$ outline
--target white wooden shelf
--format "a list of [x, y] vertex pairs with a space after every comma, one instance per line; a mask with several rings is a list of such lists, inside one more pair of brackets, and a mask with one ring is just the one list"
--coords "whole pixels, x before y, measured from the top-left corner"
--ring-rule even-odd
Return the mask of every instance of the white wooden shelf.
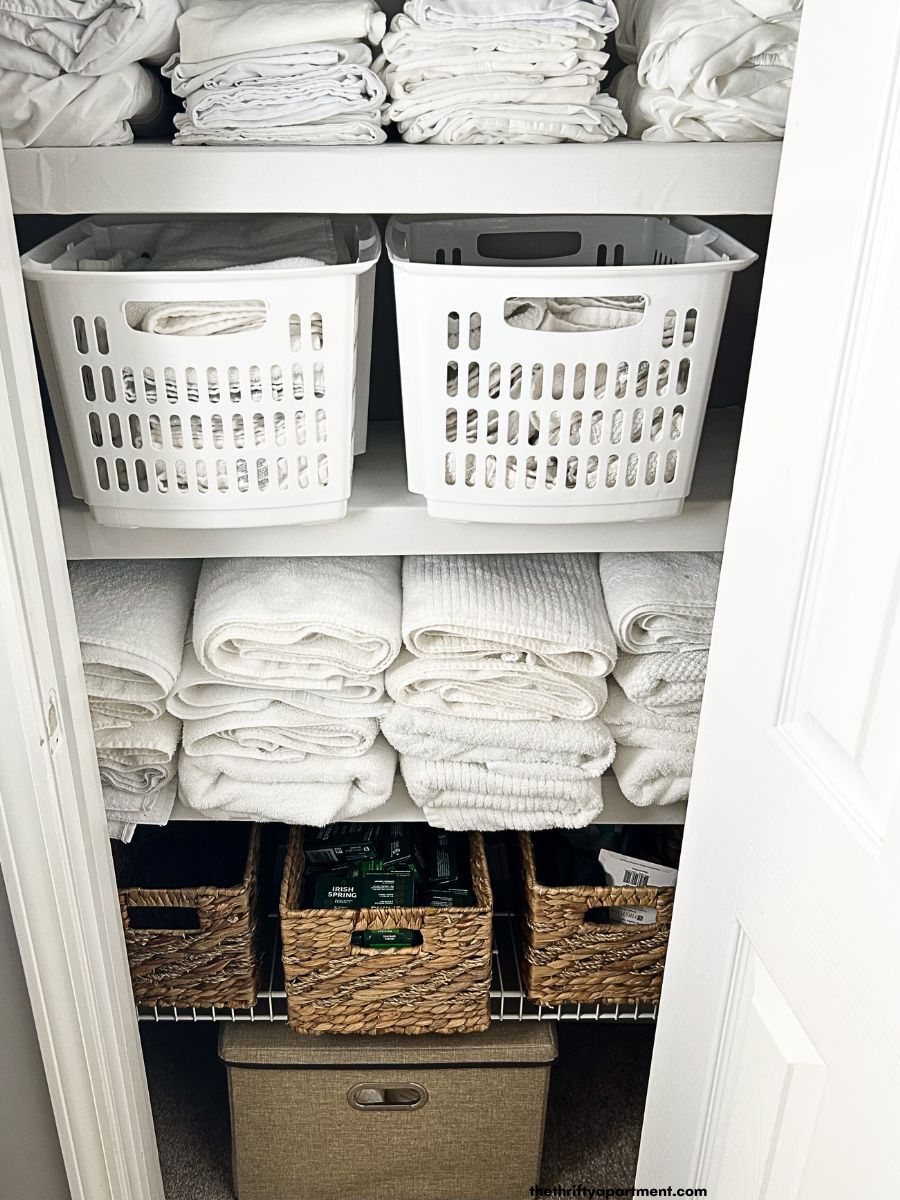
[[[638, 807], [630, 803], [623, 795], [613, 774], [610, 770], [603, 778], [604, 807], [601, 820], [603, 824], [679, 824], [684, 824], [687, 804], [683, 803], [661, 806]], [[424, 822], [423, 812], [409, 797], [404, 781], [398, 772], [391, 797], [384, 805], [368, 813], [361, 819], [370, 822]], [[175, 821], [190, 820], [214, 820], [222, 819], [214, 814], [206, 814], [188, 807], [177, 799], [169, 820]]]
[[13, 210], [19, 214], [66, 214], [176, 212], [207, 212], [532, 213], [771, 214], [781, 153], [781, 142], [698, 144], [662, 144], [621, 139], [605, 145], [507, 146], [417, 146], [394, 143], [373, 147], [174, 147], [168, 143], [146, 142], [124, 147], [12, 149], [5, 152]]
[[429, 517], [423, 498], [408, 492], [402, 430], [399, 423], [374, 423], [370, 426], [368, 451], [356, 460], [348, 515], [336, 523], [244, 529], [129, 529], [96, 524], [85, 504], [72, 498], [62, 464], [57, 462], [57, 489], [67, 558], [181, 558], [384, 554], [645, 551], [715, 551], [723, 548], [739, 437], [740, 413], [736, 408], [708, 412], [691, 493], [680, 516], [659, 521], [553, 525], [489, 524], [456, 522]]

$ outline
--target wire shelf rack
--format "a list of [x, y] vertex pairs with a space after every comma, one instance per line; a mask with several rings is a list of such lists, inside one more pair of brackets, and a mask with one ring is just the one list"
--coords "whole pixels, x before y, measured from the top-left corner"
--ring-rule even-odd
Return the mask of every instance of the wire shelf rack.
[[[494, 937], [492, 979], [490, 996], [492, 1020], [503, 1021], [545, 1020], [552, 1021], [598, 1021], [653, 1022], [657, 1015], [657, 1004], [645, 1002], [629, 1004], [606, 1003], [547, 1006], [536, 1004], [525, 997], [520, 969], [517, 917], [508, 913], [497, 913], [494, 919]], [[262, 986], [256, 1003], [252, 1008], [151, 1006], [137, 1005], [138, 1021], [161, 1022], [286, 1022], [287, 1008], [282, 967], [278, 917], [272, 916], [267, 922]]]

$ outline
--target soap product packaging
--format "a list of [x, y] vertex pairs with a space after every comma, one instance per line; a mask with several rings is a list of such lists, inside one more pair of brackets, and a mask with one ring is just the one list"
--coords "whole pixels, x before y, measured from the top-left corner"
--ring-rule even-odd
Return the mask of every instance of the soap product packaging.
[[415, 825], [397, 822], [386, 825], [382, 848], [382, 856], [384, 867], [388, 869], [398, 868], [415, 870], [421, 879], [425, 874], [426, 866], [419, 829]]
[[461, 874], [460, 840], [457, 835], [444, 831], [437, 830], [426, 847], [426, 876], [428, 884], [431, 888], [459, 882]]
[[379, 851], [380, 837], [380, 826], [374, 823], [337, 823], [318, 829], [307, 830], [304, 835], [304, 848], [307, 861], [311, 864], [337, 864], [357, 862], [375, 857]]
[[316, 877], [313, 907], [327, 909], [359, 908], [363, 906], [364, 886], [362, 879], [342, 874], [323, 873]]
[[[676, 868], [661, 865], [606, 849], [602, 849], [599, 854], [599, 861], [605, 875], [607, 884], [611, 886], [644, 887], [675, 887], [678, 873]], [[609, 924], [630, 924], [651, 925], [656, 923], [656, 909], [648, 907], [609, 906]]]
[[475, 897], [471, 890], [467, 888], [441, 887], [427, 892], [424, 903], [426, 907], [441, 908], [472, 907], [475, 903]]
[[409, 870], [366, 874], [361, 877], [362, 899], [358, 907], [369, 908], [394, 907], [412, 907], [415, 903], [416, 879], [414, 873]]
[[414, 930], [408, 929], [386, 929], [382, 930], [370, 930], [356, 931], [351, 934], [351, 944], [368, 949], [403, 949], [410, 948], [420, 943], [421, 935]]

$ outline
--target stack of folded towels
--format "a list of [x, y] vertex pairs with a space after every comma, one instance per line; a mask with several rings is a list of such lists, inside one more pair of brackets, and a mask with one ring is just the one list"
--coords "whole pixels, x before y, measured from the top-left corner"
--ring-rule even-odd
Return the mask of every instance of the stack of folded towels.
[[164, 114], [164, 96], [158, 77], [140, 63], [162, 64], [177, 45], [176, 24], [183, 0], [31, 0], [26, 5], [17, 0], [0, 0], [0, 130], [6, 147], [39, 146], [87, 146], [127, 144], [133, 140], [133, 126], [153, 127]]
[[385, 738], [400, 751], [400, 766], [411, 798], [422, 808], [429, 823], [447, 829], [531, 829], [584, 826], [597, 818], [603, 807], [600, 777], [613, 760], [614, 742], [600, 714], [607, 697], [606, 676], [615, 662], [615, 642], [607, 617], [594, 556], [561, 554], [500, 556], [411, 556], [403, 561], [403, 653], [387, 673], [387, 690], [396, 703], [381, 723]]
[[602, 714], [618, 745], [613, 768], [624, 796], [634, 805], [670, 804], [688, 798], [722, 555], [711, 553], [661, 553], [602, 554], [600, 558], [600, 574], [608, 612], [620, 651], [609, 685], [609, 700]]
[[747, 141], [783, 138], [797, 47], [802, 0], [678, 0], [617, 0], [621, 19], [616, 38], [618, 53], [628, 65], [613, 81], [612, 89], [626, 117], [630, 137], [657, 141]]
[[372, 0], [210, 0], [192, 2], [178, 22], [179, 49], [163, 70], [171, 78], [173, 92], [185, 101], [185, 112], [176, 116], [175, 144], [193, 145], [244, 144], [305, 144], [312, 145], [375, 144], [386, 140], [383, 126], [385, 87], [372, 68], [372, 52], [366, 42], [379, 43], [384, 33], [387, 19]]
[[324, 825], [339, 819], [353, 819], [386, 802], [393, 790], [397, 754], [379, 734], [378, 717], [386, 710], [384, 672], [400, 650], [401, 590], [399, 559], [391, 557], [207, 559], [200, 574], [191, 631], [177, 683], [168, 704], [169, 712], [184, 722], [183, 745], [178, 771], [179, 796], [189, 806], [224, 818], [276, 820], [294, 824]]
[[406, 141], [445, 144], [603, 142], [625, 132], [625, 123], [615, 99], [599, 90], [608, 56], [603, 50], [607, 35], [617, 24], [616, 10], [610, 0], [494, 0], [484, 5], [475, 0], [407, 0], [403, 12], [394, 18], [376, 67], [384, 76], [390, 103], [388, 114]]
[[111, 835], [129, 841], [137, 824], [166, 824], [176, 796], [177, 751], [182, 723], [166, 711], [166, 704], [179, 673], [183, 645], [197, 583], [197, 562], [142, 560], [119, 562], [95, 560], [71, 562], [69, 572], [102, 789]]

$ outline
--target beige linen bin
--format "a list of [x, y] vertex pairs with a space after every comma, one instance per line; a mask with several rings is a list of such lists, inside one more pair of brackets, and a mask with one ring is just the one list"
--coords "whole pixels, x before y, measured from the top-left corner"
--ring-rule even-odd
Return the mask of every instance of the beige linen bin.
[[455, 1200], [523, 1200], [538, 1181], [550, 1069], [556, 1054], [556, 1030], [546, 1022], [509, 1022], [472, 1035], [303, 1036], [284, 1026], [251, 1023], [222, 1025], [218, 1053], [228, 1069], [234, 1186], [238, 1200]]

